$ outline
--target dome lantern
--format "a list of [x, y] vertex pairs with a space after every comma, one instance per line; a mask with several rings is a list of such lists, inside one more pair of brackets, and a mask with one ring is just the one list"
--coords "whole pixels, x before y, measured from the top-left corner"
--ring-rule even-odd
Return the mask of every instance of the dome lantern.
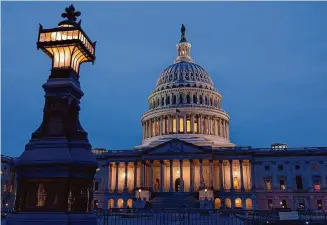
[[190, 52], [191, 44], [187, 42], [185, 34], [186, 29], [184, 25], [185, 24], [182, 24], [181, 31], [181, 38], [180, 42], [176, 45], [177, 49], [178, 56], [177, 57], [174, 62], [174, 63], [178, 63], [183, 61], [187, 62], [194, 63], [194, 62], [190, 56]]

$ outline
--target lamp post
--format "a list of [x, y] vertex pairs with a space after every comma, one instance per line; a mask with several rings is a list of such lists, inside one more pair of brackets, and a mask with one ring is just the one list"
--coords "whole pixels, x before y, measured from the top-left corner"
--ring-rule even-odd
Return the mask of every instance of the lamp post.
[[207, 200], [207, 189], [203, 190], [205, 191], [205, 200]]
[[47, 54], [52, 60], [51, 73], [47, 81], [43, 86], [45, 93], [45, 103], [43, 113], [43, 120], [40, 126], [33, 134], [29, 143], [25, 146], [25, 150], [15, 163], [14, 167], [17, 175], [17, 195], [14, 209], [17, 213], [10, 215], [7, 221], [8, 225], [33, 225], [42, 225], [54, 220], [56, 224], [97, 224], [96, 217], [92, 213], [93, 185], [94, 175], [98, 166], [95, 158], [91, 151], [91, 146], [88, 140], [87, 133], [82, 127], [79, 120], [80, 100], [84, 94], [81, 89], [79, 79], [80, 65], [85, 62], [95, 62], [95, 43], [91, 41], [81, 27], [81, 23], [75, 21], [80, 14], [71, 4], [61, 16], [67, 19], [59, 23], [57, 27], [50, 29], [44, 29], [40, 24], [37, 47]]
[[138, 198], [141, 199], [140, 197], [141, 193], [142, 190], [140, 188], [138, 191], [139, 195], [138, 193]]

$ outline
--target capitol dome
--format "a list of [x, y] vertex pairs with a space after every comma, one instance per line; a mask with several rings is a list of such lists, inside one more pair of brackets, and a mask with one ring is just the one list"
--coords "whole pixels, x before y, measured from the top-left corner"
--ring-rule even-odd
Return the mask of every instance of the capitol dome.
[[162, 72], [157, 81], [156, 86], [148, 98], [149, 107], [149, 111], [142, 116], [143, 137], [142, 144], [134, 148], [139, 149], [148, 147], [152, 147], [175, 138], [201, 146], [224, 147], [231, 147], [235, 146], [229, 141], [229, 116], [225, 111], [221, 109], [221, 101], [222, 97], [214, 87], [213, 81], [207, 71], [201, 66], [195, 63], [190, 55], [191, 44], [187, 42], [185, 35], [185, 28], [182, 24], [181, 34], [182, 33], [180, 42], [176, 45], [178, 54], [173, 64], [168, 67]]

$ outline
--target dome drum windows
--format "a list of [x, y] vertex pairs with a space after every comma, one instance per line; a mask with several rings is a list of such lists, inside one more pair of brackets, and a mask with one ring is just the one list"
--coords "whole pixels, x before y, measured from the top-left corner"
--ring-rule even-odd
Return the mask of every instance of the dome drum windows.
[[190, 133], [199, 134], [203, 134], [208, 135], [219, 136], [223, 138], [228, 138], [228, 121], [212, 116], [207, 116], [187, 114], [188, 115], [178, 115], [162, 117], [157, 117], [144, 122], [143, 123], [143, 139], [149, 138], [157, 136], [175, 134], [177, 132], [181, 134], [192, 134]]

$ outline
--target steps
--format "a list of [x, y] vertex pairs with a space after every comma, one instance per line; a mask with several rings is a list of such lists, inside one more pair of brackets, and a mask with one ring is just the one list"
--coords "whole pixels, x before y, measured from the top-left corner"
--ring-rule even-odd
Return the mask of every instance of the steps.
[[150, 200], [151, 208], [161, 209], [174, 208], [198, 208], [199, 202], [196, 197], [198, 193], [182, 192], [166, 192], [162, 193], [153, 193], [152, 199]]

